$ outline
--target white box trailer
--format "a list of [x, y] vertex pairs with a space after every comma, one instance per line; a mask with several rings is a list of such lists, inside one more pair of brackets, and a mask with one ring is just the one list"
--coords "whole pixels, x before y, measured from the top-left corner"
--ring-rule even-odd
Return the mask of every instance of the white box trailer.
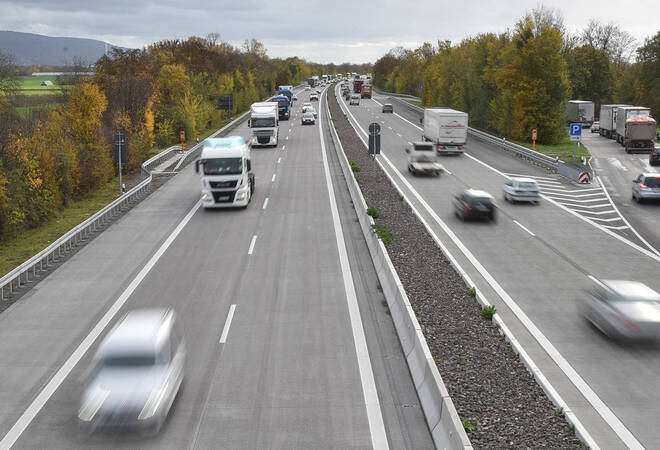
[[566, 106], [567, 116], [566, 123], [580, 123], [584, 126], [591, 126], [594, 120], [594, 108], [595, 110], [594, 102], [581, 100], [570, 100]]
[[599, 134], [608, 138], [613, 139], [616, 137], [616, 116], [618, 108], [623, 107], [632, 106], [625, 104], [607, 104], [605, 105], [601, 105], [600, 110], [600, 115], [599, 119], [600, 123]]
[[250, 143], [253, 147], [262, 146], [272, 146], [276, 147], [278, 145], [279, 127], [278, 129], [279, 121], [278, 102], [258, 102], [252, 104], [250, 118], [248, 121], [248, 127], [251, 128], [251, 135]]
[[436, 150], [438, 154], [462, 154], [467, 140], [468, 122], [468, 114], [464, 112], [459, 111], [448, 108], [427, 108], [424, 110], [423, 125], [423, 136], [424, 140], [433, 142], [436, 146]]

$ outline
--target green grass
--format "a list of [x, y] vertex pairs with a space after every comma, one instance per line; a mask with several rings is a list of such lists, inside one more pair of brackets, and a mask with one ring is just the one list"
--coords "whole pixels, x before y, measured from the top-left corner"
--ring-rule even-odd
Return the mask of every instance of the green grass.
[[[57, 93], [60, 91], [60, 86], [56, 85], [56, 76], [45, 76], [41, 77], [31, 76], [20, 76], [18, 79], [20, 92], [25, 95], [39, 95]], [[54, 86], [41, 86], [41, 83], [47, 80], [53, 82]]]
[[409, 103], [419, 107], [423, 107], [422, 102], [420, 101], [410, 100], [412, 99], [401, 98], [404, 100]]
[[57, 103], [49, 103], [45, 104], [36, 106], [30, 106], [16, 107], [16, 110], [20, 117], [24, 119], [28, 117], [31, 111], [38, 109], [44, 109], [51, 110], [56, 108], [61, 105]]
[[68, 207], [60, 209], [51, 220], [36, 228], [23, 232], [18, 236], [0, 244], [0, 275], [4, 275], [45, 248], [71, 229], [117, 198], [118, 194], [118, 178], [115, 178], [97, 191], [80, 200], [73, 203]]
[[[559, 159], [568, 162], [573, 162], [574, 142], [571, 142], [567, 130], [567, 133], [560, 143], [552, 145], [538, 144], [536, 146], [536, 151], [552, 157], [559, 157]], [[587, 159], [591, 156], [585, 146], [579, 145], [577, 147], [577, 157], [579, 162], [581, 156], [585, 156]], [[532, 143], [527, 143], [515, 142], [517, 143], [531, 149], [532, 147]], [[586, 129], [588, 133], [588, 129]]]

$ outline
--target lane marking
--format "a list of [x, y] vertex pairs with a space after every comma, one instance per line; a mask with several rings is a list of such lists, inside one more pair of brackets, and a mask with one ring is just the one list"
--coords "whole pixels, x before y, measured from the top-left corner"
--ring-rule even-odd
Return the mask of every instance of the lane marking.
[[126, 302], [191, 219], [201, 205], [200, 199], [181, 221], [146, 264], [84, 339], [36, 397], [0, 442], [0, 450], [6, 450], [11, 448], [47, 402], [67, 377]]
[[219, 342], [221, 344], [225, 344], [226, 342], [227, 337], [232, 321], [236, 307], [236, 304], [231, 304], [228, 314]]
[[402, 135], [401, 134], [397, 132], [398, 133], [396, 133], [398, 137], [402, 137]]
[[248, 251], [248, 255], [252, 255], [252, 253], [253, 253], [257, 238], [257, 235], [253, 235], [253, 236], [250, 243]]
[[266, 197], [262, 208], [264, 210], [266, 209], [269, 201], [269, 199], [270, 198]]
[[286, 146], [286, 144], [285, 144], [282, 146], [282, 150], [285, 150]]
[[279, 157], [277, 161], [278, 164], [282, 163], [281, 162], [281, 157]]
[[452, 175], [452, 172], [445, 168], [444, 170], [448, 175]]
[[290, 139], [289, 138], [288, 134], [285, 139], [286, 140]]
[[[643, 449], [642, 445], [567, 361], [527, 315], [481, 264], [471, 252], [435, 212], [415, 189], [403, 176], [385, 154], [381, 152], [380, 156], [419, 202], [424, 209], [434, 220], [468, 260], [532, 335], [598, 413], [628, 447]], [[367, 134], [357, 121], [350, 111], [347, 111], [356, 127], [366, 136]], [[587, 431], [576, 417], [576, 426], [584, 429], [585, 440], [593, 440]], [[471, 159], [490, 168], [508, 179], [507, 175], [466, 154]], [[429, 228], [437, 243], [441, 242], [435, 233]], [[618, 237], [618, 235], [598, 225], [602, 229]], [[367, 145], [362, 137], [358, 132], [360, 138], [365, 146]], [[396, 185], [392, 176], [391, 181]]]
[[276, 178], [276, 174], [273, 174], [271, 181], [272, 182], [274, 182]]
[[532, 236], [535, 237], [536, 235], [523, 225], [521, 223], [514, 219], [513, 222], [519, 226], [521, 228]]
[[[359, 371], [371, 436], [372, 445], [373, 449], [388, 449], [389, 447], [374, 377], [372, 367], [356, 294], [341, 223], [339, 216], [332, 179], [330, 172], [323, 133], [322, 116], [319, 113], [319, 132], [324, 171], [329, 198], [332, 218], [342, 273], [343, 282], [345, 290]], [[325, 95], [321, 100], [328, 99]]]

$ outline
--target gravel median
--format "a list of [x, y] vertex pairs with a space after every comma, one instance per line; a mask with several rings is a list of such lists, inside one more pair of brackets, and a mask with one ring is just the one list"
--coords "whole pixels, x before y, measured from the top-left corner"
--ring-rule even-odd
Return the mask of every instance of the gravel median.
[[392, 240], [387, 249], [419, 321], [440, 373], [475, 448], [584, 448], [567, 423], [490, 320], [484, 319], [476, 299], [470, 295], [463, 281], [407, 204], [399, 195], [380, 168], [374, 165], [363, 144], [341, 110], [333, 91], [328, 89], [328, 100], [332, 117], [348, 159], [352, 162], [360, 187], [367, 203], [381, 211], [375, 223], [392, 233]]

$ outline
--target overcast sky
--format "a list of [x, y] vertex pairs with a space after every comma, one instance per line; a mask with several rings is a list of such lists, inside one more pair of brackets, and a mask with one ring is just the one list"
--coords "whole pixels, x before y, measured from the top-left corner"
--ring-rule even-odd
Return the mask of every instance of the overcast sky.
[[220, 33], [221, 39], [237, 45], [247, 38], [255, 38], [264, 43], [270, 57], [296, 56], [320, 63], [373, 62], [394, 46], [415, 47], [425, 41], [436, 43], [439, 38], [457, 42], [468, 36], [484, 32], [501, 32], [513, 26], [517, 20], [540, 4], [563, 12], [568, 29], [578, 33], [592, 17], [605, 23], [613, 20], [624, 30], [632, 34], [641, 43], [659, 30], [660, 0], [637, 0], [633, 3], [623, 0], [578, 1], [558, 0], [541, 2], [518, 0], [497, 1], [491, 0], [418, 0], [414, 2], [387, 0], [343, 0], [327, 2], [320, 1], [208, 0], [0, 0], [0, 29], [56, 36], [92, 38], [127, 47], [141, 47], [162, 39], [183, 38], [193, 35], [204, 37], [210, 33]]

